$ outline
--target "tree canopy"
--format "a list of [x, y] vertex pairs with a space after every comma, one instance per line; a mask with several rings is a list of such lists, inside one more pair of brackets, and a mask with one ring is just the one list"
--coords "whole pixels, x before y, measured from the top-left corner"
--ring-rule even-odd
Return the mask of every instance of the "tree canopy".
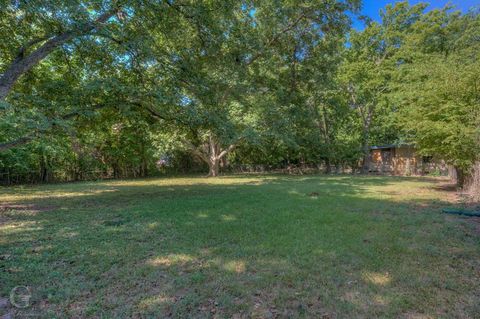
[[424, 3], [413, 6], [404, 1], [383, 9], [381, 22], [368, 21], [364, 30], [354, 30], [352, 22], [362, 5], [358, 0], [273, 1], [103, 0], [57, 0], [5, 1], [0, 5], [0, 174], [25, 176], [33, 174], [43, 181], [60, 175], [80, 179], [90, 175], [145, 176], [169, 168], [186, 172], [207, 169], [215, 177], [221, 168], [238, 165], [262, 165], [274, 167], [296, 164], [322, 165], [329, 172], [333, 166], [368, 169], [369, 145], [410, 142], [422, 154], [439, 156], [466, 175], [479, 158], [480, 88], [480, 20], [478, 10], [463, 14], [450, 7], [426, 12]]

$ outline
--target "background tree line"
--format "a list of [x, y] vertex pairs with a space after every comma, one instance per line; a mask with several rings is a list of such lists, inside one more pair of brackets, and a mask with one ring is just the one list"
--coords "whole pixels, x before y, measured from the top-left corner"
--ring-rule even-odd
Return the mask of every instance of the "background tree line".
[[381, 22], [366, 21], [365, 30], [352, 29], [352, 17], [358, 14], [362, 1], [320, 1], [272, 0], [252, 1], [125, 0], [3, 1], [0, 5], [0, 167], [0, 180], [10, 176], [46, 181], [54, 179], [71, 180], [106, 176], [123, 177], [153, 175], [161, 169], [185, 172], [208, 171], [214, 177], [223, 169], [245, 165], [280, 167], [291, 165], [319, 165], [328, 172], [334, 167], [346, 167], [366, 171], [368, 166], [368, 147], [373, 144], [413, 143], [421, 154], [439, 156], [456, 167], [462, 184], [464, 176], [470, 178], [480, 153], [480, 18], [478, 9], [462, 14], [449, 7], [427, 12], [424, 3], [413, 6], [404, 1], [384, 9]]

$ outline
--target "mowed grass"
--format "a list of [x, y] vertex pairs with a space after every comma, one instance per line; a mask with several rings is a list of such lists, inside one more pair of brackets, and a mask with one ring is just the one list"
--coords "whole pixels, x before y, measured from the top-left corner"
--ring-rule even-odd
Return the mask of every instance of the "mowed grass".
[[328, 318], [480, 318], [480, 239], [477, 220], [441, 214], [441, 208], [452, 205], [452, 195], [439, 187], [444, 180], [390, 177], [314, 176], [232, 176], [212, 179], [196, 177], [94, 182], [6, 188], [0, 188], [0, 202], [4, 207], [0, 218], [0, 295], [7, 298], [13, 287], [24, 285], [31, 289], [32, 305], [25, 309], [4, 308], [0, 311], [20, 316], [31, 315], [46, 318]]

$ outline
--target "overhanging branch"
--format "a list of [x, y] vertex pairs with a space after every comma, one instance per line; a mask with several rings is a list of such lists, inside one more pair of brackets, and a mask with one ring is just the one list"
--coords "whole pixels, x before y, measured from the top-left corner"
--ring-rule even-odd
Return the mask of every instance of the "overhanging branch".
[[[0, 101], [4, 100], [11, 90], [13, 86], [20, 77], [31, 69], [57, 48], [63, 44], [77, 36], [80, 36], [86, 34], [102, 25], [110, 18], [116, 14], [120, 9], [116, 7], [102, 14], [94, 21], [81, 26], [50, 37], [41, 37], [30, 41], [19, 49], [16, 57], [12, 63], [8, 66], [0, 78]], [[29, 54], [25, 55], [27, 49], [43, 41], [45, 41], [42, 45]]]

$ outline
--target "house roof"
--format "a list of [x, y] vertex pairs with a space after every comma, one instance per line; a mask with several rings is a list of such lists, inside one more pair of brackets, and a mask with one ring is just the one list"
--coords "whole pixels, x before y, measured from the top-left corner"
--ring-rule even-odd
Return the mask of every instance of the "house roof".
[[411, 144], [386, 144], [388, 145], [371, 146], [370, 145], [370, 150], [383, 149], [388, 149], [402, 147], [413, 147], [413, 145]]
[[399, 146], [394, 144], [390, 144], [388, 145], [374, 146], [370, 146], [371, 151], [372, 150], [379, 149], [386, 149], [398, 147]]

